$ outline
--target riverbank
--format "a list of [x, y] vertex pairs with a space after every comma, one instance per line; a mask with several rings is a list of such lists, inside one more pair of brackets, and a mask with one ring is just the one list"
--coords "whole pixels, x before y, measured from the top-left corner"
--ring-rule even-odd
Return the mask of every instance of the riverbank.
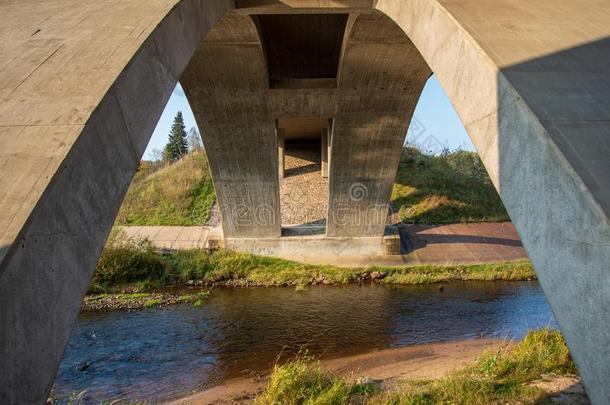
[[287, 287], [304, 290], [312, 286], [330, 286], [354, 284], [415, 285], [460, 281], [514, 281], [535, 280], [536, 276], [529, 261], [522, 260], [509, 262], [468, 265], [429, 265], [350, 268], [306, 264], [280, 259], [240, 253], [224, 250], [205, 252], [200, 250], [178, 251], [163, 255], [148, 247], [109, 247], [103, 253], [88, 296], [84, 300], [82, 311], [135, 310], [184, 303], [204, 304], [206, 295], [213, 288]]
[[504, 340], [481, 339], [444, 343], [425, 344], [380, 351], [317, 362], [303, 356], [283, 365], [276, 365], [270, 375], [230, 380], [223, 384], [170, 403], [172, 405], [223, 404], [248, 404], [256, 401], [261, 404], [282, 403], [302, 403], [308, 400], [312, 403], [367, 403], [384, 404], [388, 403], [429, 404], [449, 401], [467, 404], [497, 402], [531, 403], [546, 400], [553, 403], [587, 404], [588, 400], [579, 379], [574, 375], [575, 369], [559, 332], [541, 330], [529, 333], [523, 341], [516, 343]]
[[[454, 342], [415, 345], [401, 348], [373, 351], [368, 353], [320, 361], [319, 366], [323, 369], [352, 383], [364, 380], [373, 382], [378, 386], [388, 388], [401, 380], [408, 379], [425, 379], [429, 380], [441, 378], [475, 361], [476, 357], [486, 350], [496, 351], [510, 345], [509, 341], [497, 339], [477, 339]], [[172, 405], [189, 405], [235, 403], [251, 403], [264, 389], [269, 384], [270, 374], [247, 378], [239, 378], [228, 381], [223, 384], [170, 403]]]

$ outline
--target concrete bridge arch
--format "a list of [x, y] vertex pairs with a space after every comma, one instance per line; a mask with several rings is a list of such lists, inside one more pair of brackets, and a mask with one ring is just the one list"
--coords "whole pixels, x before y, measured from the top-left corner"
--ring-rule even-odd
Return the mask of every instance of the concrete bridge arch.
[[[84, 1], [76, 8], [70, 1], [40, 2], [34, 0], [0, 5], [2, 28], [0, 91], [0, 190], [0, 321], [0, 403], [44, 403], [96, 261], [155, 124], [173, 88], [207, 34], [223, 16], [230, 14], [332, 13], [365, 14], [376, 8], [399, 26], [444, 87], [474, 143], [522, 239], [585, 382], [588, 393], [596, 404], [610, 401], [609, 379], [610, 269], [610, 165], [607, 157], [610, 150], [609, 4], [593, 0], [569, 2], [511, 0], [505, 2], [364, 0], [330, 1], [287, 0], [283, 2], [168, 0], [103, 3]], [[267, 122], [261, 122], [261, 131], [270, 131]], [[317, 97], [330, 97], [318, 89]], [[262, 199], [273, 194], [268, 189]]]

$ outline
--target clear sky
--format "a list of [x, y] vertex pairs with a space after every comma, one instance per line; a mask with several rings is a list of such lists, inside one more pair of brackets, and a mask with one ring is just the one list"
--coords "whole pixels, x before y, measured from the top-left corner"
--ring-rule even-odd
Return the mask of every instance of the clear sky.
[[[413, 143], [423, 149], [437, 154], [444, 147], [454, 149], [475, 150], [450, 102], [446, 96], [436, 77], [432, 76], [428, 81], [423, 91], [415, 111], [413, 120], [408, 132], [407, 143]], [[196, 124], [191, 110], [182, 87], [178, 84], [170, 98], [166, 107], [155, 129], [150, 142], [144, 154], [144, 159], [151, 159], [153, 149], [162, 150], [166, 143], [173, 119], [178, 111], [182, 111], [187, 131]]]

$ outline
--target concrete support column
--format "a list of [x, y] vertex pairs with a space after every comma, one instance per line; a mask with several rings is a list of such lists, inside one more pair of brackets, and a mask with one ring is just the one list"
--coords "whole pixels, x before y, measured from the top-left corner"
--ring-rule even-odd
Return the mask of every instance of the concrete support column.
[[256, 27], [249, 16], [231, 13], [219, 21], [196, 51], [181, 78], [181, 82], [203, 135], [203, 141], [209, 162], [221, 215], [224, 238], [278, 238], [281, 233], [278, 171], [277, 170], [278, 146], [275, 121], [267, 105], [268, 80], [266, 64]]
[[324, 179], [328, 177], [328, 139], [329, 128], [323, 128], [321, 132], [321, 175]]
[[280, 179], [285, 177], [285, 139], [283, 131], [280, 129], [276, 130], [277, 135], [277, 139], [278, 161], [278, 176]]
[[332, 128], [332, 161], [329, 178], [329, 210], [327, 222], [327, 235], [334, 237], [357, 237], [380, 236], [384, 233], [390, 197], [408, 125], [422, 89], [430, 74], [430, 69], [409, 40], [393, 22], [379, 15], [362, 15], [356, 18], [347, 37], [338, 78], [338, 90], [337, 109]]

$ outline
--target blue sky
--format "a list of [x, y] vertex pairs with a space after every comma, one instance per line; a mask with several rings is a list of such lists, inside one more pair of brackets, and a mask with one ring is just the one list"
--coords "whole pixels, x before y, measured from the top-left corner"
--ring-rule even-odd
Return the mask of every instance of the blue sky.
[[[432, 76], [428, 81], [423, 91], [415, 111], [413, 120], [408, 132], [407, 141], [414, 143], [423, 149], [433, 152], [439, 152], [442, 147], [453, 149], [475, 150], [457, 115], [436, 77]], [[151, 159], [153, 149], [162, 150], [166, 143], [173, 119], [178, 111], [182, 111], [187, 130], [196, 125], [195, 120], [183, 90], [178, 83], [154, 131], [144, 155], [144, 159]]]

